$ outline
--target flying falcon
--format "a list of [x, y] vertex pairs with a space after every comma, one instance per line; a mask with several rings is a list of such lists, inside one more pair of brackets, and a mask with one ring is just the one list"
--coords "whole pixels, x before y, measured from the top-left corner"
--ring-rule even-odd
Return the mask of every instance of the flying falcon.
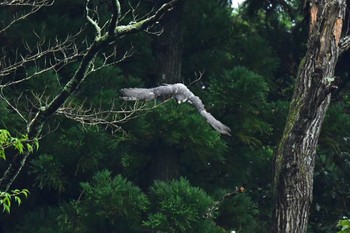
[[194, 95], [184, 84], [180, 83], [174, 84], [168, 84], [153, 88], [125, 88], [120, 90], [123, 96], [122, 99], [129, 101], [144, 100], [149, 101], [161, 96], [170, 96], [178, 101], [179, 104], [187, 101], [191, 104], [196, 107], [198, 111], [207, 121], [215, 130], [222, 134], [230, 135], [230, 128], [223, 124], [219, 121], [214, 118], [210, 113], [206, 111], [204, 105], [199, 97]]

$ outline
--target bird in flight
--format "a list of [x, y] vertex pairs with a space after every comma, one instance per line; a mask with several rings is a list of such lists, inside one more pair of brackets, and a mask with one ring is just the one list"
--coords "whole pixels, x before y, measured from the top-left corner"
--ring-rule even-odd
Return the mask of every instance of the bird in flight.
[[180, 83], [174, 84], [168, 84], [160, 86], [153, 88], [127, 88], [121, 89], [122, 96], [121, 98], [127, 101], [145, 100], [147, 101], [155, 99], [161, 96], [170, 96], [178, 101], [179, 104], [186, 102], [188, 102], [196, 107], [201, 116], [205, 118], [210, 125], [221, 134], [230, 135], [230, 128], [219, 121], [208, 112], [206, 110], [203, 103], [199, 97], [194, 95], [184, 84]]

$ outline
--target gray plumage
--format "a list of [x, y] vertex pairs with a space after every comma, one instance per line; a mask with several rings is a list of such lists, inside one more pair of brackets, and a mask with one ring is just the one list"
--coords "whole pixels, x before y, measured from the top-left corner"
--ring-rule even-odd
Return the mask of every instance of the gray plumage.
[[215, 130], [222, 134], [230, 135], [230, 128], [223, 124], [219, 121], [214, 118], [210, 113], [206, 111], [204, 105], [199, 97], [194, 95], [184, 84], [181, 83], [169, 84], [153, 88], [125, 88], [120, 90], [123, 96], [122, 99], [129, 101], [144, 100], [148, 101], [156, 98], [162, 96], [170, 96], [176, 99], [179, 104], [187, 101], [191, 104], [196, 107], [199, 112]]

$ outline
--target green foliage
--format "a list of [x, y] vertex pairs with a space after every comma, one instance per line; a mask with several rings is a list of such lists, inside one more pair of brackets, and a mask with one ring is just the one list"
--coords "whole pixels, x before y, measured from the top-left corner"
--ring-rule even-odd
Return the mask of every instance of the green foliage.
[[255, 32], [246, 32], [246, 35], [244, 32], [240, 41], [236, 42], [237, 44], [233, 45], [237, 48], [238, 52], [233, 55], [240, 65], [246, 67], [250, 70], [259, 74], [263, 76], [267, 79], [265, 80], [270, 80], [274, 77], [274, 73], [277, 69], [279, 60], [278, 59], [269, 45], [265, 39], [255, 34]]
[[231, 17], [232, 9], [219, 4], [219, 1], [196, 0], [198, 1], [185, 1], [183, 21], [187, 23], [182, 23], [183, 35], [183, 44], [184, 50], [183, 54], [182, 70], [186, 78], [193, 76], [193, 71], [205, 71], [204, 79], [208, 78], [205, 76], [222, 73], [223, 68], [228, 68], [232, 66], [232, 54], [228, 50], [231, 36], [236, 33], [232, 28]]
[[334, 223], [339, 220], [339, 216], [348, 216], [350, 213], [344, 206], [348, 206], [350, 202], [348, 198], [350, 194], [350, 156], [348, 151], [350, 147], [349, 140], [350, 119], [347, 110], [349, 105], [345, 102], [338, 102], [331, 105], [326, 116], [321, 133], [319, 141], [319, 147], [317, 151], [315, 172], [314, 177], [314, 195], [313, 200], [314, 206], [311, 213], [311, 225], [314, 231], [334, 232]]
[[[273, 80], [281, 62], [281, 60], [276, 53], [272, 46], [275, 45], [265, 37], [271, 36], [269, 35], [264, 36], [264, 35], [268, 29], [266, 29], [263, 20], [265, 19], [259, 14], [256, 19], [246, 18], [242, 14], [238, 14], [233, 17], [234, 22], [233, 26], [233, 31], [236, 38], [230, 41], [230, 49], [229, 51], [232, 57], [231, 68], [238, 65], [243, 66], [265, 78], [269, 81]], [[274, 86], [273, 81], [268, 83]]]
[[[231, 229], [241, 233], [260, 232], [261, 228], [260, 224], [257, 219], [259, 214], [259, 210], [257, 204], [253, 202], [251, 198], [247, 194], [243, 194], [237, 195], [230, 199], [226, 199], [220, 207], [218, 211], [219, 213], [217, 221], [221, 226], [225, 226], [225, 228]], [[225, 190], [220, 190], [219, 194], [222, 196], [226, 193]]]
[[[4, 129], [0, 129], [0, 158], [6, 160], [5, 149], [13, 147], [19, 154], [28, 153], [32, 153], [35, 148], [39, 148], [38, 141], [34, 139], [34, 145], [33, 147], [32, 142], [28, 141], [28, 137], [25, 135], [20, 138], [16, 138], [11, 136], [10, 132]], [[10, 213], [12, 200], [14, 200], [19, 206], [22, 202], [20, 195], [24, 195], [26, 198], [30, 192], [26, 189], [18, 190], [20, 189], [14, 189], [7, 192], [0, 191], [0, 203], [3, 207], [3, 212]]]
[[93, 177], [93, 181], [89, 183], [82, 183], [81, 186], [83, 190], [82, 194], [83, 194], [82, 200], [73, 202], [64, 208], [64, 214], [60, 216], [60, 225], [64, 232], [95, 232], [98, 230], [104, 232], [108, 231], [119, 232], [137, 232], [141, 225], [141, 217], [148, 208], [149, 204], [149, 201], [146, 195], [142, 193], [140, 189], [135, 186], [124, 178], [119, 175], [113, 178], [111, 177], [111, 173], [105, 170], [98, 173]]
[[20, 189], [15, 189], [8, 192], [4, 192], [0, 191], [0, 205], [4, 206], [3, 207], [3, 212], [5, 212], [9, 214], [11, 211], [12, 198], [18, 205], [19, 206], [22, 202], [21, 195], [25, 196], [27, 199], [29, 192], [27, 189], [18, 190]]
[[321, 134], [319, 139], [323, 149], [330, 151], [333, 151], [339, 153], [342, 151], [347, 150], [349, 145], [347, 142], [348, 138], [348, 130], [350, 127], [350, 115], [346, 112], [349, 105], [342, 103], [335, 103], [330, 106], [328, 111], [323, 125]]
[[50, 207], [41, 207], [26, 213], [21, 219], [21, 221], [16, 220], [16, 225], [15, 232], [20, 233], [63, 233], [59, 227], [58, 222], [58, 216], [63, 213], [60, 208]]
[[21, 138], [13, 137], [11, 136], [10, 132], [4, 129], [0, 129], [0, 158], [4, 159], [5, 161], [6, 157], [5, 154], [5, 149], [13, 147], [16, 150], [21, 154], [26, 153], [32, 153], [34, 149], [38, 149], [39, 148], [39, 144], [37, 138], [33, 141], [29, 141], [27, 135], [22, 135]]
[[0, 132], [0, 158], [5, 159], [6, 159], [5, 153], [5, 149], [8, 144], [10, 144], [11, 138], [11, 137], [10, 133], [6, 130], [1, 129]]
[[62, 192], [66, 189], [64, 185], [65, 181], [62, 174], [62, 164], [59, 163], [52, 155], [42, 154], [41, 155], [30, 162], [30, 172], [28, 173], [35, 175], [35, 184], [41, 189], [47, 188], [50, 190], [51, 188], [60, 192]]
[[[141, 139], [144, 140], [149, 138], [152, 140], [157, 140], [157, 138], [162, 138], [164, 144], [171, 146], [182, 146], [185, 150], [187, 152], [205, 156], [205, 155], [216, 154], [218, 157], [224, 151], [226, 146], [224, 141], [221, 140], [220, 134], [210, 127], [205, 120], [197, 111], [194, 107], [187, 103], [179, 105], [174, 101], [169, 101], [150, 112], [142, 119], [140, 123], [145, 124], [144, 131], [139, 131], [142, 133], [146, 133], [146, 138]], [[157, 124], [152, 124], [152, 122], [157, 122]]]
[[96, 209], [98, 208], [97, 215], [110, 215], [110, 214], [122, 217], [128, 216], [132, 220], [138, 220], [140, 214], [146, 210], [149, 204], [147, 199], [145, 195], [141, 192], [139, 188], [135, 187], [132, 183], [123, 178], [119, 175], [113, 178], [112, 179], [111, 174], [107, 169], [96, 174], [93, 178], [93, 183], [82, 183], [81, 185], [88, 201], [93, 201], [97, 204]]
[[269, 135], [265, 135], [265, 140], [269, 143], [267, 144], [277, 145], [279, 142], [283, 132], [289, 108], [289, 101], [279, 100], [278, 101], [270, 102], [265, 106], [264, 112], [261, 119], [265, 121], [273, 127], [273, 131]]
[[263, 77], [243, 67], [237, 67], [227, 71], [218, 78], [211, 81], [209, 89], [210, 96], [213, 100], [212, 102], [213, 108], [230, 115], [225, 120], [231, 123], [230, 126], [233, 134], [238, 137], [240, 141], [250, 146], [260, 146], [261, 143], [257, 137], [257, 134], [268, 134], [272, 131], [271, 126], [261, 119], [262, 112], [267, 105], [267, 96], [269, 89], [266, 82]]
[[338, 228], [340, 228], [340, 232], [339, 230], [338, 233], [350, 233], [350, 220], [348, 219], [342, 219], [344, 220], [339, 220], [339, 221], [337, 225]]
[[[39, 155], [30, 159], [29, 175], [18, 177], [18, 183], [26, 185], [34, 182], [31, 201], [17, 211], [12, 211], [11, 218], [1, 220], [5, 232], [37, 233], [104, 232], [137, 233], [146, 232], [225, 232], [233, 230], [237, 232], [267, 232], [271, 213], [272, 157], [283, 130], [296, 69], [306, 44], [303, 36], [309, 29], [303, 26], [304, 16], [296, 13], [294, 6], [301, 8], [303, 4], [298, 1], [288, 1], [293, 18], [278, 1], [246, 0], [247, 4], [256, 8], [253, 14], [244, 6], [234, 14], [223, 0], [185, 1], [181, 24], [183, 35], [181, 42], [183, 82], [187, 84], [195, 79], [193, 72], [205, 71], [200, 80], [190, 87], [202, 100], [209, 112], [232, 129], [232, 137], [221, 136], [206, 122], [189, 103], [179, 105], [174, 101], [169, 101], [150, 111], [134, 114], [135, 119], [121, 125], [125, 132], [119, 133], [109, 127], [80, 125], [61, 116], [52, 117], [47, 122], [48, 128], [55, 129], [41, 139]], [[315, 194], [310, 227], [315, 232], [334, 232], [334, 223], [343, 215], [349, 215], [343, 206], [349, 206], [350, 185], [349, 133], [348, 98], [337, 99], [337, 104], [331, 107], [323, 128], [317, 158], [315, 174]], [[128, 106], [119, 97], [119, 90], [124, 87], [148, 87], [157, 85], [154, 75], [156, 67], [153, 51], [155, 35], [142, 33], [118, 39], [115, 48], [109, 47], [106, 55], [113, 49], [117, 49], [116, 59], [128, 49], [134, 46], [133, 55], [125, 61], [90, 74], [69, 101], [69, 106], [108, 111], [112, 105], [117, 110]], [[84, 1], [59, 0], [51, 7], [46, 7], [1, 35], [2, 46], [10, 48], [5, 58], [14, 60], [16, 48], [25, 57], [29, 55], [23, 44], [35, 45], [39, 36], [52, 45], [57, 40], [66, 38], [67, 33], [73, 35], [85, 24]], [[77, 65], [73, 62], [57, 72], [45, 72], [22, 84], [2, 90], [5, 97], [12, 101], [25, 114], [31, 114], [31, 106], [41, 106], [55, 95], [75, 72]], [[153, 171], [151, 164], [162, 155], [170, 155], [178, 162], [179, 174], [187, 178], [167, 183], [158, 181], [152, 187], [153, 179], [147, 179]], [[21, 135], [26, 126], [4, 99], [0, 99], [0, 127], [8, 129], [13, 135]], [[12, 147], [21, 152], [34, 151], [39, 146], [27, 142], [24, 135], [14, 139], [6, 131], [0, 131], [0, 157], [5, 158], [5, 149]], [[235, 185], [247, 186], [248, 192], [225, 201], [217, 212], [214, 219], [204, 219], [203, 215], [212, 204]], [[133, 1], [121, 1], [123, 12], [132, 5], [136, 11], [125, 15], [121, 22], [128, 23], [135, 12], [142, 18], [142, 9], [146, 14], [153, 8], [151, 1]], [[92, 41], [94, 29], [89, 25], [74, 39], [81, 53], [85, 44]], [[97, 7], [106, 14], [100, 14], [99, 22], [101, 26], [110, 15], [109, 6], [103, 1], [95, 1]], [[11, 192], [2, 194], [4, 204], [9, 205], [11, 200], [20, 203], [19, 198], [25, 195]], [[1, 9], [0, 18], [10, 21], [19, 8]], [[120, 175], [115, 177], [105, 170], [96, 174], [99, 169], [108, 169], [115, 174], [122, 174], [150, 193], [145, 193]], [[38, 60], [36, 68], [25, 67], [29, 74], [39, 71], [45, 60]], [[24, 69], [20, 68], [16, 73], [16, 77], [5, 77], [1, 80], [25, 77]], [[348, 62], [344, 59], [343, 77], [347, 78]], [[95, 69], [103, 63], [103, 58], [96, 57]], [[149, 107], [155, 105], [152, 101], [145, 104]], [[197, 84], [208, 88], [199, 90]], [[116, 119], [123, 117], [111, 114]], [[202, 188], [194, 188], [190, 183]], [[213, 198], [206, 193], [214, 193]]]
[[[214, 104], [219, 107], [233, 106], [243, 110], [245, 112], [255, 113], [258, 110], [263, 108], [266, 103], [266, 99], [269, 89], [266, 82], [263, 77], [251, 71], [244, 67], [236, 67], [231, 70], [227, 71], [217, 79], [213, 79], [210, 86], [210, 91], [216, 101]], [[227, 98], [222, 98], [224, 96]]]
[[[119, 97], [119, 90], [124, 87], [132, 87], [140, 85], [142, 83], [139, 78], [136, 78], [132, 76], [125, 77], [125, 76], [119, 68], [113, 66], [109, 66], [101, 69], [88, 75], [84, 84], [80, 89], [78, 94], [76, 98], [75, 98], [78, 103], [82, 102], [82, 104], [88, 108], [90, 107], [94, 107], [103, 109], [112, 107], [111, 105], [115, 107], [122, 105], [123, 101]], [[103, 66], [103, 60], [97, 58], [94, 65], [97, 67]], [[99, 88], [96, 88], [97, 80]]]
[[[62, 155], [66, 158], [63, 159], [75, 158], [76, 161], [75, 174], [89, 172], [87, 171], [94, 172], [98, 169], [100, 161], [106, 151], [105, 144], [108, 139], [108, 135], [107, 135], [97, 127], [89, 127], [73, 126], [63, 132], [59, 137], [60, 142], [66, 149]], [[70, 164], [71, 166], [74, 164]]]
[[204, 219], [203, 216], [214, 203], [213, 199], [201, 189], [196, 187], [192, 187], [186, 179], [181, 178], [179, 181], [172, 181], [168, 183], [160, 181], [156, 181], [154, 185], [150, 189], [150, 194], [149, 194], [152, 205], [151, 212], [148, 216], [147, 220], [143, 222], [144, 226], [158, 232], [206, 232], [223, 232], [220, 228], [215, 226], [211, 219]]
[[[122, 155], [122, 164], [125, 165], [125, 174], [132, 175], [145, 168], [150, 163], [156, 159], [162, 159], [155, 156], [164, 154], [174, 156], [182, 164], [187, 167], [188, 171], [195, 174], [208, 168], [208, 163], [225, 161], [227, 148], [226, 142], [221, 135], [212, 128], [193, 106], [188, 103], [179, 104], [171, 100], [129, 122], [125, 129], [128, 129], [129, 140], [123, 143], [122, 148], [126, 150]], [[154, 181], [149, 181], [150, 186]], [[149, 103], [151, 106], [155, 103]]]
[[[33, 101], [33, 103], [39, 99], [33, 98], [33, 94], [35, 96], [42, 96], [41, 98], [45, 97], [48, 101], [58, 94], [60, 90], [61, 85], [60, 80], [60, 76], [55, 72], [51, 70], [44, 72], [41, 71], [39, 67], [37, 67], [29, 69], [27, 75], [35, 75], [35, 77], [24, 84], [23, 84], [27, 89], [32, 90], [32, 93], [25, 93], [25, 95]], [[43, 103], [38, 102], [38, 106]]]

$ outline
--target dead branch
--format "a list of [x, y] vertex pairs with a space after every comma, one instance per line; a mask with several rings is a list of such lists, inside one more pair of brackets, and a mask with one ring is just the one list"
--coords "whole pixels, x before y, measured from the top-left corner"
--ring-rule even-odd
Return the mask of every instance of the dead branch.
[[152, 106], [147, 105], [146, 103], [142, 103], [136, 100], [133, 105], [127, 105], [123, 107], [117, 106], [113, 103], [108, 110], [104, 110], [101, 106], [98, 108], [91, 107], [85, 108], [83, 103], [77, 106], [72, 103], [67, 104], [58, 109], [55, 114], [58, 115], [64, 116], [67, 118], [80, 123], [84, 126], [84, 125], [93, 126], [103, 126], [107, 129], [108, 128], [112, 129], [114, 133], [115, 132], [121, 129], [120, 125], [136, 117], [136, 113], [143, 112], [147, 112], [158, 107], [166, 102], [156, 103]]
[[0, 98], [5, 101], [6, 104], [14, 111], [15, 111], [24, 122], [27, 123], [27, 120], [22, 114], [18, 107], [17, 108], [20, 98], [21, 100], [22, 95], [20, 95], [17, 99], [17, 100], [16, 104], [12, 104], [5, 96], [3, 92], [3, 90], [1, 87], [0, 92]]
[[[50, 70], [54, 70], [56, 72], [64, 66], [72, 62], [76, 61], [77, 58], [82, 56], [83, 52], [80, 52], [74, 42], [76, 37], [82, 32], [80, 30], [76, 35], [72, 36], [68, 36], [63, 42], [56, 41], [54, 45], [51, 46], [50, 43], [44, 48], [45, 43], [44, 39], [38, 42], [35, 48], [31, 48], [28, 44], [26, 48], [29, 54], [30, 55], [24, 55], [18, 54], [14, 61], [5, 60], [5, 57], [0, 62], [0, 88], [3, 88], [18, 84], [31, 79], [34, 77]], [[5, 79], [16, 73], [19, 68], [24, 69], [25, 75], [23, 78], [8, 80]], [[27, 69], [27, 65], [31, 67], [36, 67], [36, 71], [29, 72]]]
[[214, 204], [208, 208], [206, 213], [204, 213], [203, 218], [213, 218], [215, 214], [215, 213], [223, 203], [225, 200], [230, 199], [239, 194], [245, 192], [245, 191], [244, 187], [240, 186], [242, 187], [235, 187], [235, 190], [232, 192], [224, 194], [218, 201], [214, 202]]
[[35, 13], [43, 7], [47, 7], [52, 5], [54, 2], [54, 0], [12, 0], [10, 1], [1, 1], [0, 3], [0, 7], [3, 6], [3, 7], [16, 6], [26, 7], [29, 8], [26, 12], [18, 14], [14, 14], [13, 17], [10, 22], [6, 24], [0, 29], [0, 33], [2, 33], [7, 30], [13, 25], [18, 22], [25, 19], [31, 15]]
[[96, 109], [91, 106], [86, 109], [82, 104], [78, 106], [74, 106], [73, 104], [69, 104], [58, 109], [55, 114], [58, 115], [62, 115], [69, 119], [76, 121], [84, 125], [99, 125], [112, 128], [119, 130], [120, 128], [120, 124], [125, 122], [129, 119], [132, 118], [135, 113], [144, 109], [146, 105], [135, 102], [135, 104], [128, 109], [124, 109], [118, 110], [117, 106], [113, 103], [109, 110], [104, 110], [100, 107]]
[[158, 23], [160, 19], [167, 11], [171, 11], [173, 6], [178, 2], [182, 0], [172, 0], [167, 3], [163, 4], [160, 8], [151, 15], [148, 17], [142, 20], [135, 22], [130, 22], [130, 24], [125, 26], [126, 25], [117, 26], [116, 31], [116, 35], [120, 36], [142, 30], [146, 30]]
[[97, 9], [92, 9], [89, 7], [90, 1], [91, 0], [87, 0], [86, 3], [85, 8], [86, 14], [86, 18], [89, 23], [95, 28], [96, 34], [96, 40], [100, 40], [101, 39], [102, 31], [101, 27], [98, 24], [98, 20], [95, 20], [93, 19], [96, 14], [98, 17], [98, 13]]
[[92, 63], [90, 71], [86, 74], [88, 75], [92, 73], [107, 67], [115, 65], [125, 60], [133, 55], [133, 48], [130, 49], [126, 51], [125, 52], [122, 56], [121, 58], [116, 58], [117, 54], [117, 50], [116, 48], [109, 54], [104, 53], [102, 54], [103, 58], [102, 64], [101, 64], [97, 66], [93, 63]]
[[110, 34], [114, 36], [115, 34], [115, 29], [117, 26], [122, 16], [121, 15], [121, 9], [120, 2], [117, 0], [112, 0], [113, 13], [112, 14], [109, 26], [109, 34]]
[[[87, 0], [86, 9], [86, 19], [96, 30], [95, 40], [90, 44], [81, 52], [77, 52], [78, 50], [74, 43], [74, 40], [67, 40], [67, 48], [64, 44], [47, 50], [42, 50], [40, 45], [36, 53], [26, 57], [22, 56], [6, 69], [4, 65], [9, 63], [4, 62], [0, 63], [1, 69], [5, 69], [1, 77], [5, 77], [9, 74], [15, 73], [17, 69], [31, 62], [38, 66], [40, 73], [42, 69], [50, 68], [56, 70], [58, 61], [62, 62], [60, 64], [67, 62], [75, 62], [79, 61], [78, 67], [76, 71], [58, 94], [49, 102], [46, 100], [33, 116], [28, 120], [27, 127], [27, 132], [29, 140], [41, 137], [43, 125], [50, 117], [57, 114], [61, 114], [84, 123], [111, 125], [117, 126], [118, 121], [126, 119], [136, 111], [134, 110], [126, 114], [127, 118], [113, 118], [113, 113], [111, 110], [100, 113], [92, 109], [90, 111], [77, 108], [67, 105], [67, 101], [76, 91], [89, 73], [93, 72], [95, 59], [101, 50], [114, 43], [117, 38], [146, 29], [156, 24], [161, 17], [168, 11], [172, 9], [173, 5], [180, 0], [173, 0], [164, 4], [150, 16], [138, 22], [132, 22], [127, 25], [116, 25], [119, 23], [120, 13], [119, 1], [114, 0], [114, 11], [110, 19], [101, 26], [99, 24], [98, 9], [94, 9], [88, 4], [91, 0]], [[7, 191], [22, 169], [30, 153], [29, 152], [19, 156], [15, 156], [0, 180], [0, 190]], [[57, 56], [53, 55], [53, 60], [47, 59], [44, 63], [50, 65], [40, 68], [39, 63], [35, 63], [43, 56], [49, 54], [57, 54]], [[4, 82], [0, 80], [3, 89], [9, 85], [13, 85], [16, 80], [12, 80], [12, 82]], [[110, 56], [106, 55], [106, 63], [102, 67], [106, 66]], [[26, 76], [22, 81], [29, 80]], [[39, 95], [39, 102], [43, 99]], [[76, 59], [78, 55], [80, 59]]]
[[33, 6], [31, 7], [38, 6], [50, 6], [54, 3], [53, 2], [52, 0], [4, 0], [0, 2], [0, 6]]
[[205, 70], [201, 71], [197, 72], [199, 73], [195, 72], [195, 74], [194, 72], [196, 79], [193, 81], [188, 85], [189, 87], [201, 80], [205, 72]]
[[338, 47], [339, 45], [339, 54], [341, 54], [348, 50], [350, 47], [350, 36], [347, 36], [343, 38], [340, 41]]

